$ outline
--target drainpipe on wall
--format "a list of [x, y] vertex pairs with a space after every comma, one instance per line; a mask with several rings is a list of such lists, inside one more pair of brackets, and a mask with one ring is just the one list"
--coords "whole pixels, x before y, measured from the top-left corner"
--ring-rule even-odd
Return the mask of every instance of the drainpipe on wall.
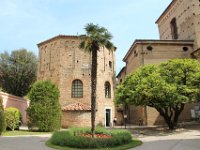
[[75, 67], [76, 59], [75, 61], [76, 55], [76, 49], [74, 48], [73, 63], [73, 69], [75, 69]]
[[145, 53], [143, 49], [143, 43], [141, 43], [142, 45], [142, 51], [141, 55], [142, 53], [142, 58], [141, 65], [144, 66], [144, 57]]
[[[148, 125], [147, 118], [147, 106], [144, 106], [144, 121], [145, 125]], [[141, 43], [142, 45], [142, 54], [141, 52], [142, 56], [142, 60], [141, 65], [144, 66], [144, 57], [145, 53], [143, 47], [143, 43]]]

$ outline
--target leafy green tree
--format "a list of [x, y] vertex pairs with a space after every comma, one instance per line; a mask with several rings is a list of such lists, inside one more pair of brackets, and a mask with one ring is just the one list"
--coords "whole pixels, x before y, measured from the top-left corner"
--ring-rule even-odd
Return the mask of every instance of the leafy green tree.
[[35, 81], [36, 77], [36, 73], [37, 59], [35, 55], [31, 52], [29, 52], [25, 49], [21, 49], [13, 51], [12, 51], [11, 55], [6, 52], [0, 54], [0, 84], [3, 90], [11, 94], [18, 96], [23, 96], [27, 94], [30, 88], [30, 85]]
[[41, 131], [52, 131], [59, 130], [61, 126], [61, 108], [59, 102], [59, 91], [57, 87], [50, 81], [36, 81], [38, 82], [34, 83], [28, 95], [30, 100], [30, 105], [28, 109], [27, 108], [27, 113], [29, 117], [28, 125], [31, 130], [35, 127], [39, 129]]
[[183, 110], [186, 103], [191, 103], [196, 101], [196, 97], [199, 92], [200, 74], [200, 65], [197, 60], [187, 59], [175, 59], [167, 62], [163, 63], [158, 66], [152, 65], [148, 65], [143, 67], [139, 69], [134, 73], [128, 76], [123, 83], [118, 86], [116, 90], [116, 96], [115, 101], [116, 105], [124, 103], [124, 99], [127, 104], [133, 104], [137, 106], [149, 106], [155, 108], [160, 114], [162, 116], [169, 127], [169, 129], [174, 129], [176, 126], [180, 115]]
[[86, 32], [86, 35], [82, 35], [80, 36], [81, 42], [79, 46], [80, 48], [92, 53], [92, 59], [91, 78], [91, 129], [93, 137], [94, 137], [95, 131], [95, 127], [96, 109], [96, 92], [97, 74], [97, 66], [98, 68], [97, 61], [97, 54], [101, 49], [101, 47], [105, 47], [109, 50], [114, 50], [115, 48], [113, 44], [109, 41], [112, 39], [112, 35], [108, 32], [108, 30], [103, 27], [99, 27], [98, 25], [94, 25], [93, 23], [88, 23], [85, 28]]
[[5, 129], [6, 127], [5, 119], [4, 110], [2, 100], [0, 97], [0, 136]]
[[5, 109], [5, 114], [6, 126], [13, 131], [18, 128], [19, 128], [19, 127], [21, 120], [21, 114], [20, 112], [17, 108], [11, 107]]

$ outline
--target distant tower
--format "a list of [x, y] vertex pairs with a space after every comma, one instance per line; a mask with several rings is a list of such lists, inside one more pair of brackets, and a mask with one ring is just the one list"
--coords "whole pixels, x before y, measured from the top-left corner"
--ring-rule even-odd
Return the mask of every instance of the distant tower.
[[171, 40], [175, 39], [180, 40], [194, 40], [194, 50], [198, 50], [200, 47], [200, 1], [198, 0], [173, 0], [171, 3], [162, 14], [158, 19], [156, 22], [158, 25], [161, 40]]

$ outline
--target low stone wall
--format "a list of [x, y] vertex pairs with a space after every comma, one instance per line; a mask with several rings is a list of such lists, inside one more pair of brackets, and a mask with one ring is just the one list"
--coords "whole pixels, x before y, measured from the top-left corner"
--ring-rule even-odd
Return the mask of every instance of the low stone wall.
[[2, 92], [0, 92], [0, 98], [2, 98], [3, 102], [4, 108], [13, 107], [18, 108], [22, 115], [22, 120], [23, 124], [26, 124], [27, 122], [27, 115], [26, 111], [29, 105], [29, 101], [21, 97], [19, 97], [12, 95]]

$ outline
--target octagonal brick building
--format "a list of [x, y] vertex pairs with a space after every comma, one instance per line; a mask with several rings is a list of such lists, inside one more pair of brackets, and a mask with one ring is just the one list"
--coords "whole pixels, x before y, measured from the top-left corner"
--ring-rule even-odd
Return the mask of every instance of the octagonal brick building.
[[[83, 50], [79, 49], [80, 40], [79, 40], [78, 36], [59, 35], [52, 38], [42, 42], [38, 44], [39, 52], [38, 69], [37, 76], [37, 80], [50, 80], [58, 86], [60, 92], [60, 96], [59, 100], [61, 105], [62, 111], [62, 126], [66, 128], [69, 127], [82, 127], [91, 126], [91, 60], [91, 53]], [[97, 60], [98, 64], [97, 71], [97, 90], [96, 97], [97, 105], [96, 120], [96, 124], [101, 124], [107, 127], [111, 126], [113, 121], [114, 115], [115, 110], [113, 100], [114, 96], [115, 74], [115, 58], [114, 51], [110, 51], [103, 47], [98, 52], [98, 56]]]

